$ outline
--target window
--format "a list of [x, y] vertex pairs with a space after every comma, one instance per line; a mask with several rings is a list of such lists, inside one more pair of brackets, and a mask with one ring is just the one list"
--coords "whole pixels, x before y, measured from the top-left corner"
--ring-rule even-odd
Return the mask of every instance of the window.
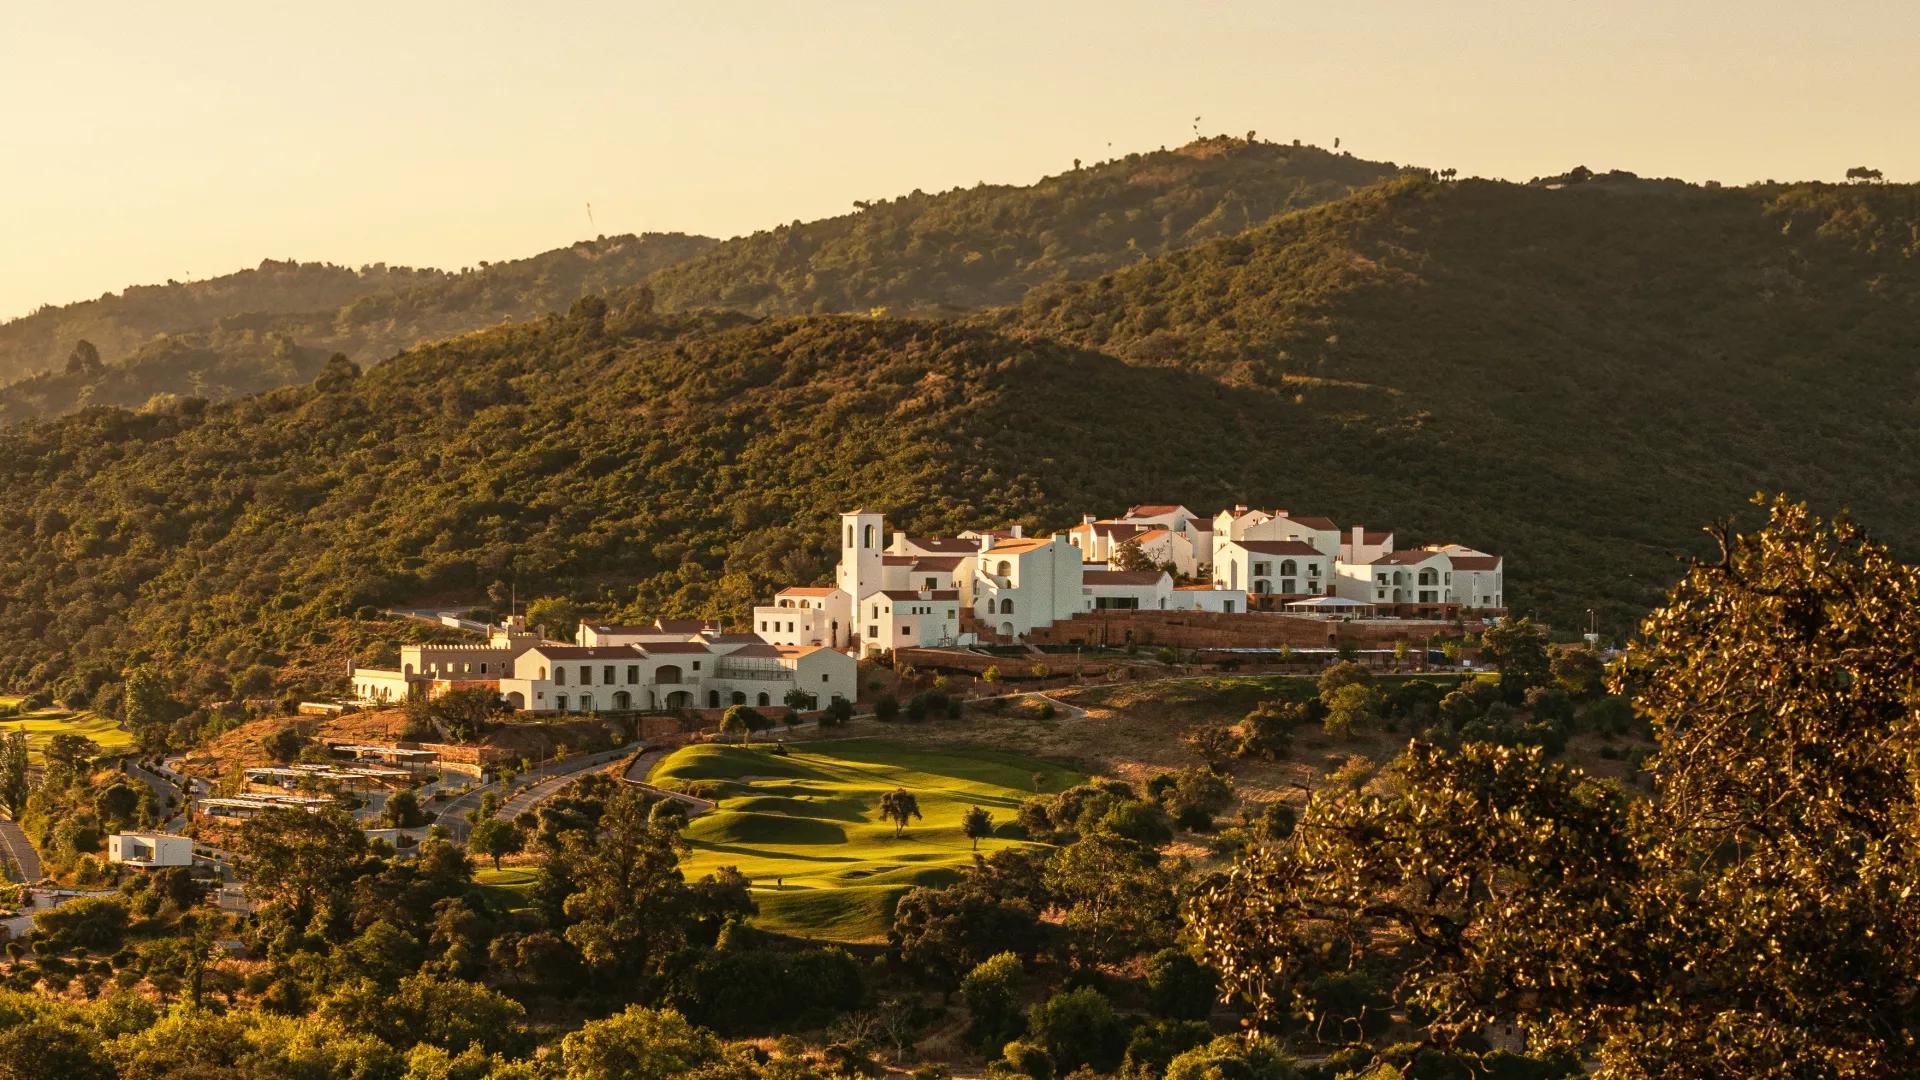
[[602, 684], [613, 684], [616, 680], [616, 667], [610, 664], [603, 667], [602, 676]]
[[1255, 562], [1252, 567], [1252, 576], [1259, 577], [1269, 576], [1271, 572], [1271, 563], [1267, 562]]
[[1008, 561], [1002, 560], [996, 564], [995, 574], [1000, 577], [1005, 578], [1010, 576], [1011, 566]]
[[929, 577], [925, 579], [925, 588], [931, 590], [937, 588], [937, 579], [933, 577]]
[[555, 685], [566, 685], [565, 669], [557, 666], [554, 670], [554, 680]]
[[854, 543], [854, 529], [852, 525], [846, 526], [846, 535], [845, 546], [849, 548], [853, 547]]
[[1296, 575], [1297, 571], [1297, 565], [1293, 559], [1283, 560], [1280, 564], [1280, 575], [1283, 577], [1291, 577]]
[[869, 625], [867, 628], [867, 632], [866, 636], [870, 639], [877, 639], [878, 635], [878, 627], [875, 625]]
[[829, 681], [829, 676], [823, 673], [820, 680], [824, 683]]
[[697, 671], [701, 669], [701, 661], [696, 660], [691, 663], [691, 669]]
[[580, 677], [579, 681], [582, 686], [592, 685], [593, 681], [593, 671], [592, 666], [583, 664], [580, 668]]
[[763, 707], [770, 705], [770, 695], [764, 691], [757, 694], [756, 705]]
[[538, 668], [537, 679], [544, 681], [547, 677], [547, 671], [546, 667], [542, 666]]
[[628, 665], [626, 674], [627, 676], [626, 681], [630, 684], [636, 684], [640, 681], [638, 665]]
[[875, 529], [873, 525], [869, 524], [864, 527], [864, 541], [863, 546], [871, 549], [874, 545], [874, 535]]
[[1013, 600], [1010, 598], [1005, 598], [1001, 600], [1000, 614], [1009, 614], [1013, 613]]
[[568, 696], [564, 694], [556, 695], [556, 710], [563, 712], [567, 711], [569, 702]]

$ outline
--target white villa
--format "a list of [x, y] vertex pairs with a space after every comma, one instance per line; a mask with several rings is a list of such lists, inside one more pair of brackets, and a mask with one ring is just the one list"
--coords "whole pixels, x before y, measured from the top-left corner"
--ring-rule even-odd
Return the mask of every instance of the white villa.
[[850, 656], [815, 646], [774, 646], [757, 634], [723, 634], [717, 624], [693, 620], [659, 620], [651, 624], [627, 625], [581, 622], [574, 643], [547, 641], [527, 628], [523, 617], [515, 616], [493, 630], [488, 645], [411, 645], [403, 648], [398, 669], [350, 668], [355, 697], [366, 703], [388, 703], [474, 685], [494, 688], [513, 709], [546, 712], [590, 712], [724, 707], [735, 704], [784, 705], [789, 691], [799, 689], [820, 707], [839, 697], [852, 702], [858, 693], [854, 660]]

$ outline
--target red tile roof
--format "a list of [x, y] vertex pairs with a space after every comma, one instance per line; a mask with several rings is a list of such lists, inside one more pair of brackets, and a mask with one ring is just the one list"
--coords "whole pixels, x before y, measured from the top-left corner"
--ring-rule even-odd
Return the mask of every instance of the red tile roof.
[[1271, 555], [1322, 556], [1321, 552], [1310, 544], [1300, 540], [1258, 541], [1241, 540], [1231, 542], [1251, 552]]
[[1501, 556], [1465, 556], [1458, 555], [1450, 557], [1453, 568], [1458, 570], [1485, 571], [1499, 569], [1502, 561]]
[[1374, 560], [1372, 565], [1413, 565], [1425, 562], [1437, 557], [1445, 557], [1443, 552], [1421, 549], [1410, 549], [1390, 553]]
[[712, 630], [720, 630], [721, 626], [717, 621], [693, 619], [656, 619], [655, 626], [663, 633], [685, 633], [689, 634]]
[[816, 596], [827, 596], [837, 591], [836, 587], [822, 586], [818, 587], [789, 587], [781, 590], [775, 595]]
[[646, 655], [663, 654], [706, 654], [711, 651], [705, 642], [668, 642], [650, 643], [639, 647]]
[[1186, 510], [1184, 506], [1177, 504], [1142, 504], [1130, 508], [1126, 514], [1130, 517], [1149, 517], [1166, 515]]
[[1051, 542], [1049, 538], [1019, 538], [1001, 540], [988, 549], [987, 553], [1016, 554], [1031, 551], [1045, 546]]
[[970, 560], [971, 556], [950, 555], [920, 557], [913, 563], [913, 569], [917, 571], [929, 571], [950, 572], [959, 568]]
[[1302, 516], [1283, 514], [1277, 515], [1283, 517], [1306, 528], [1318, 531], [1333, 531], [1338, 529], [1337, 525], [1332, 519], [1322, 516]]

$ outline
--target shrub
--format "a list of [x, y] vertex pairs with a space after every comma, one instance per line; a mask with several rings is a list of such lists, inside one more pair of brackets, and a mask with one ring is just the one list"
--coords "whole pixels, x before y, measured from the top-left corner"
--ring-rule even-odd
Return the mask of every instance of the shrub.
[[1011, 952], [1001, 952], [974, 967], [959, 983], [959, 993], [969, 1012], [968, 1036], [978, 1045], [988, 1047], [1001, 1045], [1019, 1033], [1021, 1021], [1018, 993], [1023, 971], [1019, 958]]
[[1206, 1018], [1212, 1010], [1216, 999], [1217, 973], [1210, 967], [1199, 962], [1182, 949], [1168, 948], [1153, 955], [1147, 962], [1146, 981], [1150, 1006], [1157, 1015], [1171, 1019], [1198, 1020]]
[[1103, 994], [1090, 986], [1059, 993], [1033, 1009], [1028, 1020], [1033, 1041], [1045, 1047], [1056, 1069], [1069, 1072], [1088, 1065], [1099, 1072], [1111, 1072], [1121, 1061], [1127, 1045], [1127, 1027]]

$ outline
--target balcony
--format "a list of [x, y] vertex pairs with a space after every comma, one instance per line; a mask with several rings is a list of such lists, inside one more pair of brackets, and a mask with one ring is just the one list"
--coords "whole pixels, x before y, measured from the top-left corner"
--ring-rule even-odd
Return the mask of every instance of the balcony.
[[791, 670], [783, 667], [762, 667], [722, 664], [716, 668], [715, 676], [719, 679], [745, 681], [793, 682], [796, 674]]

